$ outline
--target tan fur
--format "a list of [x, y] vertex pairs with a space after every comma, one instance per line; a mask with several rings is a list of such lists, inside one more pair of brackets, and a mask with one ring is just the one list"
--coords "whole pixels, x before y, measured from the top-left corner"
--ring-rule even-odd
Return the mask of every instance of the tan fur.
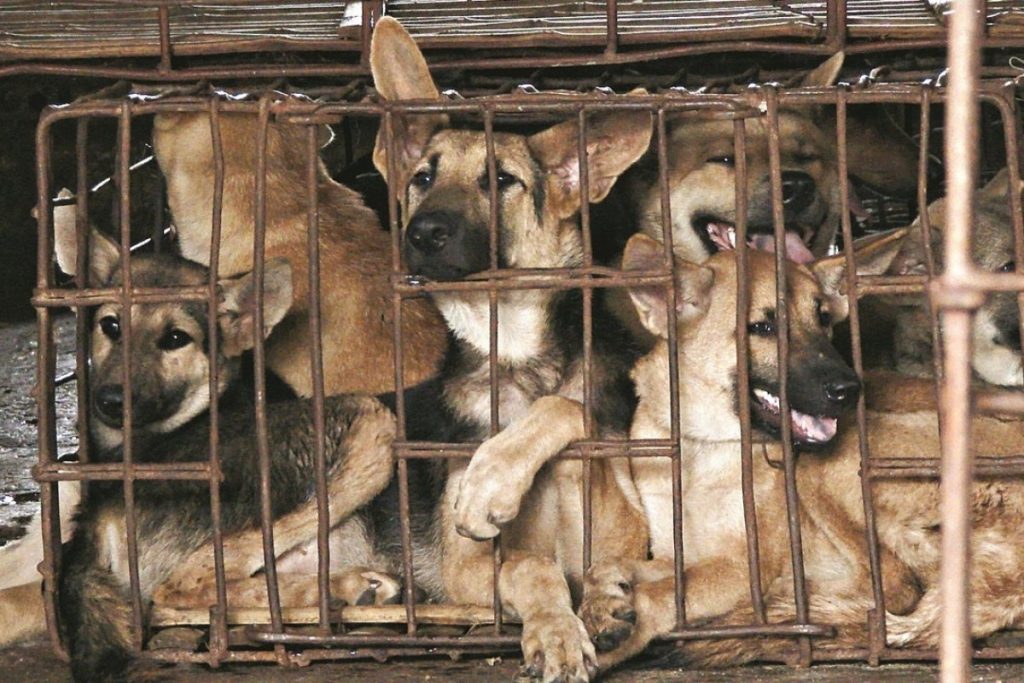
[[[739, 424], [734, 407], [736, 272], [733, 256], [719, 254], [705, 264], [714, 274], [714, 285], [707, 288], [706, 312], [679, 324], [680, 413], [686, 617], [708, 620], [714, 625], [753, 623], [741, 491]], [[867, 611], [873, 606], [861, 494], [859, 442], [855, 425], [848, 422], [825, 450], [798, 454], [797, 469], [802, 540], [812, 622], [838, 625], [838, 637], [830, 644], [846, 646], [864, 642]], [[670, 467], [634, 461], [634, 480], [647, 509], [654, 560], [635, 556], [597, 564], [588, 574], [582, 614], [597, 641], [616, 646], [601, 656], [602, 669], [639, 653], [652, 638], [675, 627]], [[872, 485], [890, 644], [936, 647], [938, 636], [939, 502], [937, 481], [924, 479], [879, 479]], [[1015, 481], [985, 480], [973, 485], [972, 633], [978, 637], [1019, 622], [1024, 614], [1020, 577], [1024, 568], [1024, 548], [1018, 530], [1024, 518], [1024, 486]], [[778, 443], [754, 447], [752, 470], [763, 587], [769, 621], [793, 620], [793, 592], [782, 472], [766, 462], [782, 460]], [[883, 375], [884, 386], [868, 388], [869, 402], [878, 408], [877, 396], [885, 394], [892, 404], [904, 406], [900, 412], [868, 412], [867, 430], [872, 457], [922, 458], [939, 456], [937, 416], [926, 404], [924, 386]], [[664, 327], [652, 330], [663, 336], [654, 351], [637, 365], [634, 374], [641, 400], [631, 438], [669, 438], [667, 351]], [[788, 270], [792, 355], [797, 363], [803, 334], [824, 334], [811, 317], [815, 297], [842, 298], [840, 292], [819, 283], [837, 282], [843, 259], [839, 257], [816, 262], [813, 273], [792, 264]], [[786, 647], [785, 640], [687, 641], [682, 655], [697, 664], [735, 664]], [[988, 456], [1019, 453], [1024, 443], [1024, 422], [976, 417], [972, 426], [976, 452]], [[775, 276], [771, 257], [750, 253], [751, 321], [775, 302]], [[776, 363], [774, 341], [751, 337], [752, 365]], [[896, 240], [863, 259], [869, 269], [885, 267]], [[635, 628], [620, 616], [631, 608], [637, 613]], [[651, 515], [651, 502], [665, 506], [668, 513]]]
[[[502, 292], [498, 296], [498, 339], [501, 433], [484, 443], [469, 462], [450, 461], [446, 489], [440, 504], [441, 583], [448, 598], [459, 603], [492, 605], [494, 586], [492, 543], [479, 541], [500, 534], [504, 560], [498, 579], [503, 607], [523, 619], [523, 651], [529, 673], [545, 680], [588, 680], [596, 657], [582, 623], [573, 612], [570, 582], [578, 584], [582, 571], [582, 469], [579, 461], [546, 462], [572, 441], [584, 437], [580, 368], [572, 367], [567, 374], [550, 356], [544, 315], [551, 290]], [[577, 122], [568, 121], [531, 136], [496, 133], [492, 140], [500, 168], [518, 180], [499, 195], [499, 211], [507, 228], [501, 233], [502, 253], [510, 268], [555, 268], [579, 265], [583, 255], [577, 215], [581, 201], [599, 201], [607, 195], [619, 174], [645, 152], [651, 135], [649, 113], [618, 111], [593, 116], [588, 127], [587, 150], [589, 195], [581, 198]], [[458, 211], [468, 224], [486, 225], [490, 210], [488, 194], [480, 189], [486, 162], [486, 142], [483, 133], [448, 129], [444, 115], [396, 117], [394, 142], [389, 150], [381, 133], [373, 160], [392, 186], [401, 188], [404, 221], [419, 211]], [[594, 557], [641, 552], [646, 542], [640, 511], [615, 482], [628, 480], [627, 463], [602, 460], [592, 463]], [[416, 44], [396, 21], [386, 17], [377, 23], [371, 49], [371, 66], [378, 91], [387, 99], [435, 99], [439, 95]], [[486, 355], [489, 346], [487, 293], [435, 293], [434, 297], [453, 334], [473, 352]], [[470, 425], [489, 422], [489, 375], [484, 364], [460, 380], [446, 382], [449, 403]], [[418, 173], [434, 177], [427, 190], [409, 182]], [[540, 212], [533, 199], [542, 192], [544, 209]]]
[[[354, 392], [377, 393], [394, 389], [393, 304], [387, 275], [391, 272], [390, 238], [355, 192], [333, 181], [318, 158], [318, 200], [320, 239], [321, 303], [324, 381], [327, 394]], [[267, 342], [267, 365], [302, 396], [312, 395], [310, 348], [306, 184], [306, 136], [303, 127], [271, 123], [268, 129], [266, 219], [266, 256], [287, 258], [293, 267], [294, 304], [290, 314]], [[210, 120], [206, 114], [160, 114], [154, 121], [154, 150], [167, 181], [168, 197], [183, 256], [209, 266], [215, 174]], [[257, 116], [225, 113], [220, 115], [220, 132], [224, 153], [224, 190], [219, 273], [230, 276], [253, 268]], [[435, 374], [445, 343], [444, 325], [428, 301], [417, 299], [403, 304], [404, 382], [408, 387]]]

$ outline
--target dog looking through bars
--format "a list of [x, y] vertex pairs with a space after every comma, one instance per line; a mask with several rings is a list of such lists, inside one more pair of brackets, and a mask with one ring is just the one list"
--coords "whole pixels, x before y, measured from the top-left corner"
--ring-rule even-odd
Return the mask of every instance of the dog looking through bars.
[[[865, 644], [868, 611], [875, 607], [865, 537], [858, 434], [853, 424], [836, 424], [841, 410], [855, 401], [861, 384], [828, 343], [832, 324], [846, 316], [845, 257], [840, 255], [804, 265], [786, 264], [791, 364], [788, 382], [793, 438], [800, 452], [795, 466], [811, 623], [837, 626], [837, 638], [823, 641], [822, 648]], [[678, 340], [686, 613], [691, 622], [709, 627], [757, 624], [757, 610], [752, 607], [742, 500], [735, 339], [737, 268], [733, 255], [716, 255], [701, 266], [677, 260]], [[637, 654], [652, 638], [675, 628], [671, 475], [667, 463], [635, 462], [633, 477], [647, 513], [654, 559], [628, 558], [596, 563], [588, 573], [581, 613], [601, 651], [602, 670]], [[931, 478], [874, 479], [873, 500], [880, 550], [888, 643], [895, 646], [934, 647], [938, 645], [940, 540], [938, 482]], [[1020, 623], [1024, 615], [1024, 547], [1018, 530], [1024, 521], [1024, 485], [1012, 479], [978, 481], [971, 489], [973, 564], [971, 576], [972, 634], [978, 638]], [[753, 477], [766, 623], [793, 623], [795, 610], [782, 475], [754, 446]], [[749, 251], [750, 403], [755, 424], [769, 436], [777, 434], [780, 422], [776, 333], [776, 278], [773, 257]], [[867, 412], [868, 442], [874, 457], [918, 459], [939, 456], [939, 439], [933, 384], [904, 379], [874, 391], [888, 396], [884, 410]], [[640, 398], [631, 438], [662, 438], [669, 434], [666, 298], [663, 291], [647, 287], [630, 292], [642, 321], [661, 341], [633, 370]], [[738, 664], [782, 651], [787, 642], [776, 637], [688, 641], [680, 645], [677, 657], [694, 666]], [[971, 426], [980, 466], [987, 457], [1019, 454], [1024, 447], [1024, 421], [979, 416]], [[883, 273], [901, 247], [903, 232], [872, 240], [855, 254], [859, 273]], [[623, 261], [626, 269], [648, 269], [663, 259], [663, 246], [639, 235], [630, 242]], [[778, 460], [777, 443], [763, 447]]]

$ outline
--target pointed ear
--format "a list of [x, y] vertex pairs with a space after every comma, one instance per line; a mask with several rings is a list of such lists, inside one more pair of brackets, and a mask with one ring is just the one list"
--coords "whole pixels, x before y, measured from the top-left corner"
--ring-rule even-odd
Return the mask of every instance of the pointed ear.
[[843, 52], [839, 51], [827, 60], [804, 76], [799, 85], [810, 87], [825, 87], [833, 85], [837, 79], [844, 62], [845, 56]]
[[[221, 347], [225, 357], [235, 357], [255, 345], [253, 326], [254, 322], [253, 310], [256, 288], [255, 278], [251, 272], [237, 278], [225, 280], [220, 283], [221, 295], [218, 316], [218, 325], [222, 336]], [[264, 306], [263, 333], [264, 339], [287, 313], [292, 303], [292, 276], [289, 262], [281, 257], [266, 262], [264, 270]]]
[[[396, 19], [385, 16], [378, 21], [371, 40], [370, 65], [376, 89], [384, 99], [391, 101], [426, 99], [439, 99], [440, 95], [421, 52], [413, 39]], [[442, 113], [393, 117], [394, 131], [395, 166], [400, 176], [405, 176], [410, 165], [422, 158], [424, 149], [435, 132], [448, 125], [448, 117]], [[387, 150], [383, 118], [373, 153], [374, 165], [387, 181], [395, 181], [387, 178]]]
[[[855, 258], [857, 275], [879, 275], [886, 272], [902, 248], [907, 235], [907, 229], [903, 228], [870, 236], [856, 240], [853, 246]], [[836, 321], [844, 319], [849, 315], [849, 307], [846, 276], [846, 255], [841, 253], [836, 255], [816, 260], [810, 267], [829, 300], [831, 312]]]
[[[54, 244], [58, 265], [63, 272], [72, 276], [76, 275], [78, 249], [76, 223], [76, 208], [74, 204], [66, 204], [53, 207]], [[90, 226], [88, 242], [90, 250], [88, 259], [89, 273], [88, 283], [93, 286], [100, 286], [108, 283], [120, 262], [120, 248], [115, 242]], [[73, 195], [69, 189], [64, 188], [56, 195], [62, 199], [70, 199]]]
[[[1007, 168], [1003, 168], [979, 191], [979, 200], [990, 202], [1004, 202], [1008, 200], [1009, 184], [1009, 174]], [[1021, 184], [1018, 188], [1018, 192], [1024, 189], [1024, 180], [1021, 180]]]
[[[593, 115], [588, 123], [586, 147], [588, 166], [588, 202], [598, 203], [607, 196], [619, 176], [642, 156], [648, 148], [652, 132], [652, 116], [647, 111], [611, 111]], [[528, 138], [528, 146], [548, 176], [549, 195], [552, 206], [561, 218], [569, 218], [580, 209], [580, 165], [578, 155], [578, 121], [572, 120], [554, 126]]]
[[[710, 300], [710, 291], [714, 281], [714, 273], [710, 268], [674, 258], [674, 267], [676, 294], [676, 323], [690, 323], [706, 313]], [[669, 294], [664, 287], [631, 287], [629, 293], [641, 322], [648, 331], [658, 337], [667, 338], [668, 334], [667, 302]], [[664, 246], [659, 242], [643, 234], [637, 234], [630, 239], [625, 249], [622, 265], [623, 270], [652, 270], [665, 266]]]
[[[888, 194], [910, 197], [915, 195], [917, 189], [919, 146], [894, 121], [883, 105], [858, 105], [851, 108], [847, 121], [847, 153], [849, 174], [875, 188], [882, 189]], [[832, 124], [827, 129], [835, 130], [835, 112], [829, 112]]]

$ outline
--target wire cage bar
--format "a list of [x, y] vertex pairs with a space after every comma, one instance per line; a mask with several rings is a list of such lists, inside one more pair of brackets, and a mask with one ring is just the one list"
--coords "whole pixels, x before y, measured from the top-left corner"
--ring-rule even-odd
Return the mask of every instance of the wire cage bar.
[[[883, 479], [944, 479], [944, 567], [966, 571], [966, 510], [960, 505], [971, 482], [969, 418], [983, 409], [1024, 414], [1019, 396], [975, 393], [970, 387], [969, 317], [987, 291], [1024, 292], [1024, 276], [981, 272], [969, 261], [970, 197], [976, 177], [977, 102], [998, 112], [1012, 188], [1019, 186], [1019, 112], [1016, 80], [978, 77], [978, 62], [952, 61], [948, 88], [944, 82], [882, 81], [813, 88], [769, 84], [733, 94], [678, 91], [631, 95], [528, 93], [411, 102], [289, 97], [276, 92], [103, 95], [44, 111], [37, 130], [38, 254], [37, 272], [39, 463], [33, 471], [42, 486], [45, 606], [51, 638], [61, 652], [56, 582], [61, 546], [57, 481], [122, 481], [135, 650], [154, 659], [208, 663], [259, 661], [298, 665], [320, 660], [438, 653], [483, 653], [519, 647], [513, 619], [502, 612], [498, 578], [505, 551], [500, 537], [494, 544], [491, 604], [453, 605], [417, 601], [409, 469], [418, 461], [452, 462], [472, 456], [477, 442], [439, 443], [412, 440], [407, 433], [402, 321], [409, 301], [442, 292], [486, 292], [489, 310], [490, 434], [503, 425], [499, 387], [499, 299], [504, 293], [537, 290], [580, 290], [582, 305], [582, 401], [586, 436], [558, 457], [582, 462], [582, 568], [593, 564], [593, 463], [610, 458], [661, 458], [672, 462], [676, 628], [664, 640], [779, 637], [787, 643], [769, 658], [806, 665], [818, 661], [859, 660], [871, 663], [936, 658], [935, 650], [887, 644], [886, 603], [872, 491]], [[848, 179], [848, 112], [852, 106], [897, 104], [919, 109], [921, 153], [918, 191], [923, 235], [930, 236], [927, 214], [929, 142], [936, 107], [945, 108], [947, 157], [966, 161], [948, 165], [950, 211], [942, 276], [925, 238], [927, 277], [858, 276], [852, 249], [845, 258], [854, 371], [864, 376], [860, 299], [880, 293], [929, 295], [933, 340], [944, 349], [940, 393], [943, 458], [900, 458], [871, 448], [864, 396], [857, 405], [864, 515], [873, 604], [864, 614], [866, 640], [856, 648], [829, 648], [832, 626], [812, 619], [804, 570], [797, 462], [789, 419], [781, 421], [788, 540], [792, 565], [793, 622], [771, 623], [766, 615], [752, 469], [770, 453], [751, 421], [749, 361], [748, 196], [749, 123], [765, 125], [775, 244], [786, 243], [779, 115], [788, 107], [833, 107], [842, 241], [855, 243]], [[88, 450], [88, 309], [116, 303], [123, 312], [123, 377], [132, 373], [133, 309], [150, 303], [188, 301], [206, 305], [211, 354], [216, 355], [225, 168], [221, 121], [232, 114], [255, 117], [254, 220], [255, 329], [264, 329], [263, 286], [267, 260], [269, 127], [292, 127], [302, 132], [305, 187], [299, 188], [307, 232], [312, 425], [315, 437], [310, 478], [316, 513], [316, 602], [306, 605], [283, 604], [275, 540], [273, 447], [268, 437], [264, 339], [258, 334], [254, 342], [256, 439], [259, 471], [258, 510], [267, 603], [259, 606], [231, 605], [226, 570], [220, 431], [225, 417], [211, 401], [208, 449], [186, 462], [152, 463], [133, 449], [131, 382], [125, 382], [122, 463], [95, 462]], [[336, 607], [331, 601], [331, 516], [327, 462], [321, 282], [331, 275], [321, 268], [318, 130], [324, 123], [359, 122], [380, 125], [390, 178], [398, 177], [395, 161], [401, 122], [438, 113], [470, 121], [485, 132], [490, 268], [457, 282], [429, 282], [408, 273], [402, 258], [402, 199], [396, 186], [388, 191], [397, 429], [391, 451], [396, 463], [402, 605]], [[738, 277], [736, 325], [743, 505], [752, 622], [707, 627], [687, 618], [679, 417], [676, 317], [669, 177], [670, 120], [680, 115], [732, 120]], [[574, 119], [578, 124], [577, 155], [584, 159], [595, 113], [637, 110], [651, 114], [666, 261], [654, 270], [624, 272], [594, 261], [591, 208], [584, 201], [580, 213], [584, 257], [580, 267], [529, 270], [501, 266], [496, 138], [507, 128]], [[208, 280], [203, 284], [169, 289], [132, 286], [131, 124], [160, 114], [201, 115], [209, 120], [214, 171]], [[593, 349], [595, 292], [640, 286], [667, 290], [672, 430], [670, 439], [631, 441], [603, 437], [594, 422]], [[215, 603], [187, 609], [146, 608], [136, 543], [138, 482], [176, 480], [209, 486]], [[86, 276], [90, 217], [85, 167], [94, 138], [89, 124], [104, 118], [116, 122], [121, 287], [92, 287]], [[54, 188], [51, 149], [55, 128], [75, 125], [78, 174], [75, 198], [79, 273], [74, 288], [57, 287], [52, 269]], [[79, 312], [76, 349], [79, 383], [80, 463], [57, 460], [54, 391], [54, 310], [68, 306]], [[603, 19], [584, 40], [564, 41], [605, 50], [595, 56], [551, 56], [552, 63], [601, 63], [694, 51], [730, 49], [764, 49], [769, 42], [741, 42], [742, 28], [683, 48], [633, 49], [630, 19], [616, 2], [600, 3]], [[944, 679], [964, 680], [970, 658], [1024, 658], [1024, 646], [969, 645], [964, 576], [954, 572], [942, 577], [949, 603], [942, 647]], [[862, 9], [829, 0], [805, 11], [813, 29], [807, 36], [780, 29], [779, 39], [802, 38], [800, 52], [866, 49], [878, 37], [852, 20]], [[132, 11], [151, 11], [158, 23], [158, 53], [145, 46], [132, 56], [160, 57], [156, 79], [194, 80], [201, 71], [173, 66], [180, 55], [219, 54], [216, 43], [178, 42], [175, 19], [189, 3], [155, 2]], [[206, 649], [145, 650], [146, 614], [150, 628], [186, 624], [209, 627]], [[776, 252], [781, 415], [789, 415], [787, 286], [784, 249]], [[1014, 46], [1021, 37], [989, 25], [987, 36], [966, 35], [968, 19], [952, 25], [953, 54], [977, 55], [976, 45]], [[1020, 477], [1024, 457], [977, 454], [974, 477]], [[13, 62], [0, 72], [129, 74], [124, 68]], [[295, 49], [362, 49], [379, 3], [363, 3], [361, 32]], [[886, 46], [944, 45], [946, 31], [930, 24], [901, 33]], [[363, 74], [366, 67], [353, 65], [296, 68], [305, 75]], [[1020, 197], [1010, 192], [1018, 261], [1024, 252]], [[371, 623], [398, 627], [384, 635], [351, 633], [350, 625]], [[485, 38], [448, 39], [445, 47], [488, 48]], [[435, 625], [461, 625], [466, 635], [434, 635]], [[417, 2], [393, 2], [388, 11], [417, 14]], [[210, 370], [209, 394], [216, 397], [221, 379], [215, 363]], [[580, 164], [581, 195], [587, 196], [590, 170]], [[988, 15], [1002, 17], [999, 3], [989, 2]], [[230, 76], [234, 67], [217, 67], [208, 72]], [[250, 49], [266, 50], [268, 43], [254, 39]]]

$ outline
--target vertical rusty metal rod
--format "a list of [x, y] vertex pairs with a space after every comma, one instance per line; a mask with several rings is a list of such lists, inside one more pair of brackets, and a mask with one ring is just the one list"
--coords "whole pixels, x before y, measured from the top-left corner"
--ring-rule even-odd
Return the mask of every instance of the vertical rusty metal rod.
[[[486, 106], [483, 110], [488, 186], [489, 216], [488, 220], [490, 268], [495, 271], [499, 265], [498, 247], [499, 243], [498, 227], [499, 215], [499, 205], [497, 181], [498, 167], [496, 157], [493, 126], [494, 120], [494, 109]], [[500, 429], [500, 419], [499, 404], [500, 400], [498, 376], [499, 331], [498, 290], [492, 287], [489, 292], [489, 365], [490, 405], [490, 436], [494, 436]], [[494, 615], [494, 627], [496, 634], [500, 634], [503, 627], [499, 581], [502, 561], [501, 534], [492, 540], [493, 566], [493, 593], [492, 600]]]
[[330, 627], [330, 558], [329, 553], [330, 519], [325, 442], [325, 389], [324, 385], [321, 312], [318, 183], [319, 158], [318, 151], [318, 125], [309, 125], [306, 130], [307, 140], [306, 186], [307, 192], [307, 237], [309, 266], [308, 274], [311, 346], [310, 354], [313, 394], [312, 398], [313, 422], [315, 437], [315, 480], [318, 518], [317, 535], [318, 563], [318, 588], [320, 628], [327, 634]]
[[[36, 371], [37, 433], [40, 465], [53, 464], [57, 456], [54, 376], [55, 359], [51, 308], [39, 305], [36, 309], [38, 336]], [[61, 659], [68, 660], [68, 652], [61, 640], [58, 618], [56, 571], [61, 559], [61, 539], [58, 485], [55, 481], [41, 484], [40, 512], [43, 541], [43, 561], [39, 569], [43, 575], [44, 611], [51, 642]], [[51, 128], [45, 117], [36, 129], [37, 215], [37, 289], [47, 290], [53, 287], [51, 261], [53, 250], [52, 242], [51, 169]]]
[[942, 448], [941, 498], [942, 559], [940, 576], [942, 611], [940, 647], [940, 672], [943, 683], [966, 681], [969, 677], [971, 646], [970, 639], [969, 590], [970, 491], [972, 470], [970, 403], [971, 311], [980, 301], [961, 300], [955, 308], [949, 298], [968, 289], [974, 268], [971, 258], [971, 229], [974, 213], [974, 189], [978, 163], [978, 90], [980, 63], [981, 4], [976, 0], [959, 0], [954, 4], [949, 33], [949, 82], [945, 127], [945, 158], [956, 162], [946, 164], [947, 194], [944, 239], [945, 271], [937, 286], [946, 298], [940, 301], [946, 342], [941, 402], [943, 421], [940, 435]]
[[[210, 439], [209, 446], [211, 517], [217, 606], [211, 615], [210, 664], [216, 667], [227, 655], [227, 598], [224, 565], [222, 511], [220, 484], [222, 478], [219, 442], [219, 402], [216, 398], [219, 393], [219, 367], [213, 362], [210, 372]], [[209, 261], [208, 337], [210, 358], [217, 358], [219, 351], [219, 328], [217, 323], [220, 294], [219, 285], [219, 269], [224, 181], [224, 151], [220, 130], [219, 99], [215, 97], [209, 100], [209, 117], [215, 181], [213, 189], [211, 223], [211, 243]]]
[[616, 55], [618, 46], [618, 27], [617, 23], [618, 17], [617, 4], [617, 0], [606, 0], [606, 40], [605, 55], [610, 57]]
[[172, 63], [171, 42], [169, 20], [169, 7], [161, 4], [158, 8], [159, 36], [160, 46], [160, 60], [158, 68], [158, 72], [168, 72], [172, 70]]
[[126, 101], [121, 104], [118, 126], [119, 149], [117, 158], [118, 162], [119, 217], [120, 221], [120, 266], [122, 275], [121, 306], [123, 406], [122, 437], [124, 500], [126, 516], [125, 523], [133, 625], [133, 647], [140, 652], [143, 644], [143, 610], [139, 576], [137, 540], [137, 518], [134, 493], [133, 398], [131, 375], [132, 317], [132, 281], [130, 263], [131, 238], [130, 189], [130, 155], [132, 112], [130, 102]]
[[[878, 665], [880, 652], [886, 648], [885, 633], [885, 605], [882, 581], [880, 555], [870, 470], [870, 446], [868, 438], [865, 392], [861, 391], [858, 398], [856, 414], [861, 468], [861, 489], [865, 520], [865, 530], [874, 601], [874, 607], [868, 618], [872, 626], [869, 630], [868, 657], [872, 665]], [[836, 91], [837, 153], [839, 179], [841, 228], [845, 249], [847, 294], [848, 298], [850, 331], [854, 369], [858, 377], [864, 378], [861, 331], [859, 312], [858, 280], [853, 246], [854, 242], [850, 213], [847, 131], [847, 88], [841, 87]], [[924, 181], [923, 175], [919, 180]]]
[[734, 145], [736, 222], [735, 226], [737, 278], [736, 320], [738, 408], [741, 428], [741, 487], [743, 499], [745, 532], [747, 545], [748, 568], [752, 606], [757, 624], [766, 622], [761, 582], [759, 542], [753, 482], [753, 450], [750, 405], [749, 350], [748, 329], [750, 298], [748, 269], [747, 226], [748, 200], [747, 195], [746, 120], [738, 117], [734, 122]]
[[[385, 109], [381, 124], [384, 132], [384, 142], [386, 154], [386, 173], [390, 228], [392, 244], [392, 269], [393, 279], [401, 275], [404, 269], [402, 264], [400, 237], [402, 224], [399, 219], [400, 205], [397, 194], [404, 185], [404, 177], [399, 177], [396, 156], [397, 147], [395, 137], [394, 113], [389, 109]], [[397, 462], [399, 489], [399, 515], [404, 577], [404, 602], [406, 610], [407, 634], [415, 637], [417, 630], [415, 607], [415, 590], [410, 518], [410, 504], [408, 488], [408, 460], [400, 457]], [[404, 441], [406, 437], [406, 428], [401, 316], [402, 310], [401, 293], [393, 288], [394, 333], [395, 345], [395, 365], [397, 440]]]
[[[925, 256], [928, 282], [934, 282], [936, 275], [935, 259], [932, 246], [932, 234], [929, 215], [927, 209], [928, 202], [927, 181], [929, 158], [929, 144], [931, 123], [931, 102], [934, 86], [931, 82], [923, 85], [921, 93], [920, 134], [920, 150], [918, 168], [919, 177], [917, 198], [919, 209], [919, 219], [922, 243]], [[943, 368], [942, 337], [938, 321], [938, 309], [930, 291], [925, 291], [926, 303], [929, 308], [933, 349], [933, 370], [938, 381], [943, 377]], [[936, 383], [937, 401], [940, 383]], [[941, 425], [941, 411], [939, 417]]]
[[[256, 283], [253, 310], [255, 409], [256, 442], [260, 476], [260, 504], [264, 562], [271, 625], [274, 632], [281, 633], [283, 628], [274, 543], [272, 494], [271, 489], [271, 455], [267, 428], [264, 327], [265, 243], [266, 221], [266, 187], [270, 100], [266, 95], [259, 100], [258, 127], [256, 145], [255, 189], [254, 206], [254, 245], [253, 274]], [[281, 663], [287, 663], [283, 647], [278, 645], [278, 653]]]
[[[78, 289], [89, 288], [90, 246], [91, 239], [88, 208], [89, 201], [88, 160], [88, 136], [89, 118], [83, 117], [76, 121], [76, 160], [77, 164], [75, 221], [76, 229], [76, 266], [75, 281]], [[89, 462], [89, 395], [89, 350], [90, 346], [89, 317], [82, 308], [76, 308], [76, 376], [78, 444], [78, 462]]]
[[[579, 174], [580, 212], [580, 225], [582, 233], [584, 266], [589, 269], [593, 264], [593, 257], [589, 197], [589, 164], [587, 148], [587, 113], [585, 107], [580, 107], [577, 116], [577, 147]], [[587, 287], [582, 290], [583, 342], [583, 396], [585, 437], [588, 441], [594, 437], [593, 406], [593, 288]], [[593, 465], [590, 448], [584, 448], [582, 461], [583, 555], [583, 566], [584, 572], [590, 567], [592, 559], [592, 485]]]
[[[778, 95], [775, 87], [768, 85], [765, 89], [769, 135], [768, 149], [775, 244], [776, 292], [776, 318], [781, 424], [781, 440], [784, 458], [785, 487], [797, 623], [806, 624], [809, 620], [809, 615], [802, 549], [798, 494], [796, 488], [796, 466], [792, 435], [791, 414], [788, 395], [789, 351], [789, 330], [787, 280], [787, 264], [781, 171]], [[799, 639], [800, 660], [805, 666], [811, 662], [811, 640], [805, 636]]]
[[[685, 628], [686, 621], [684, 555], [682, 507], [682, 490], [681, 441], [679, 407], [678, 334], [676, 323], [677, 289], [673, 283], [667, 286], [666, 309], [668, 325], [669, 386], [671, 435], [674, 446], [671, 462], [672, 489], [674, 593], [677, 629]], [[672, 244], [671, 198], [668, 180], [669, 170], [668, 132], [664, 107], [658, 107], [656, 117], [656, 139], [659, 173], [660, 216], [662, 223], [662, 236], [665, 246], [666, 265], [671, 271], [675, 262]]]

